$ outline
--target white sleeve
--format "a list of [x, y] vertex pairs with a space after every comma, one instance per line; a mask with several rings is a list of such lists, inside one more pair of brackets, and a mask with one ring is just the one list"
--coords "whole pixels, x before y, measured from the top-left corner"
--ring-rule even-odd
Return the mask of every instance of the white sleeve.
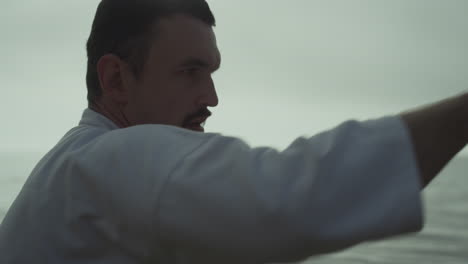
[[218, 259], [226, 263], [258, 263], [298, 261], [313, 255], [340, 250], [368, 240], [375, 240], [421, 230], [423, 224], [420, 177], [407, 128], [400, 118], [394, 116], [361, 122], [347, 121], [333, 129], [309, 138], [298, 138], [288, 148], [281, 152], [271, 148], [252, 148], [239, 139], [217, 135], [211, 137], [177, 163], [162, 188], [156, 210], [158, 239], [175, 258], [182, 260], [188, 258], [193, 263]]

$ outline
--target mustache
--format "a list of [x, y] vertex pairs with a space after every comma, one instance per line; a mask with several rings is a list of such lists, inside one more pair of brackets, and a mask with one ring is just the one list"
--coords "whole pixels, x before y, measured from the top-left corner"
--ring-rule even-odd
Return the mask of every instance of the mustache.
[[187, 116], [184, 121], [184, 125], [186, 125], [190, 124], [191, 121], [196, 118], [207, 118], [211, 116], [212, 114], [213, 113], [206, 108], [201, 108], [196, 112]]

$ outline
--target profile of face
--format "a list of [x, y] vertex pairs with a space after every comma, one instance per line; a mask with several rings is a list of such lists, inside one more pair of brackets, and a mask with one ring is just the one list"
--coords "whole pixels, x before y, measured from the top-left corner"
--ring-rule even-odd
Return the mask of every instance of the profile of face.
[[112, 115], [120, 122], [122, 127], [144, 124], [160, 124], [176, 126], [196, 131], [203, 132], [203, 126], [206, 120], [211, 114], [207, 107], [214, 107], [218, 105], [218, 98], [212, 78], [212, 74], [219, 68], [221, 59], [212, 27], [193, 17], [186, 15], [179, 14], [161, 19], [157, 24], [156, 36], [152, 42], [145, 65], [138, 79], [133, 73], [128, 64], [116, 56], [108, 54], [102, 57], [98, 64], [98, 71], [103, 92], [103, 102], [111, 106]]

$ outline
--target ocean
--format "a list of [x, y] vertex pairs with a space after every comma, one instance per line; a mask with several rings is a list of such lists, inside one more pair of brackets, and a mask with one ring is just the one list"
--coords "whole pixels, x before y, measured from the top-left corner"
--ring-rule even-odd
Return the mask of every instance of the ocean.
[[[468, 264], [468, 157], [457, 156], [423, 192], [425, 208], [425, 227], [420, 233], [407, 235], [383, 241], [365, 243], [340, 252], [311, 258], [303, 262], [303, 264], [360, 264], [364, 263], [387, 264], [415, 264], [419, 263]], [[42, 157], [43, 153], [8, 152], [10, 153], [0, 153], [0, 222], [4, 217], [5, 213], [20, 190], [22, 185], [37, 162]]]

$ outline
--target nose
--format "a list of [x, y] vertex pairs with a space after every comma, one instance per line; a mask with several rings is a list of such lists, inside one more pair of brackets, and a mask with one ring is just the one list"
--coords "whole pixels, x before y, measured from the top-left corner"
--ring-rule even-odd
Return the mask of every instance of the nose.
[[198, 104], [201, 105], [211, 107], [215, 107], [219, 104], [219, 100], [214, 83], [211, 76], [210, 78], [209, 76], [208, 80], [204, 86], [203, 92], [201, 96], [199, 98]]

